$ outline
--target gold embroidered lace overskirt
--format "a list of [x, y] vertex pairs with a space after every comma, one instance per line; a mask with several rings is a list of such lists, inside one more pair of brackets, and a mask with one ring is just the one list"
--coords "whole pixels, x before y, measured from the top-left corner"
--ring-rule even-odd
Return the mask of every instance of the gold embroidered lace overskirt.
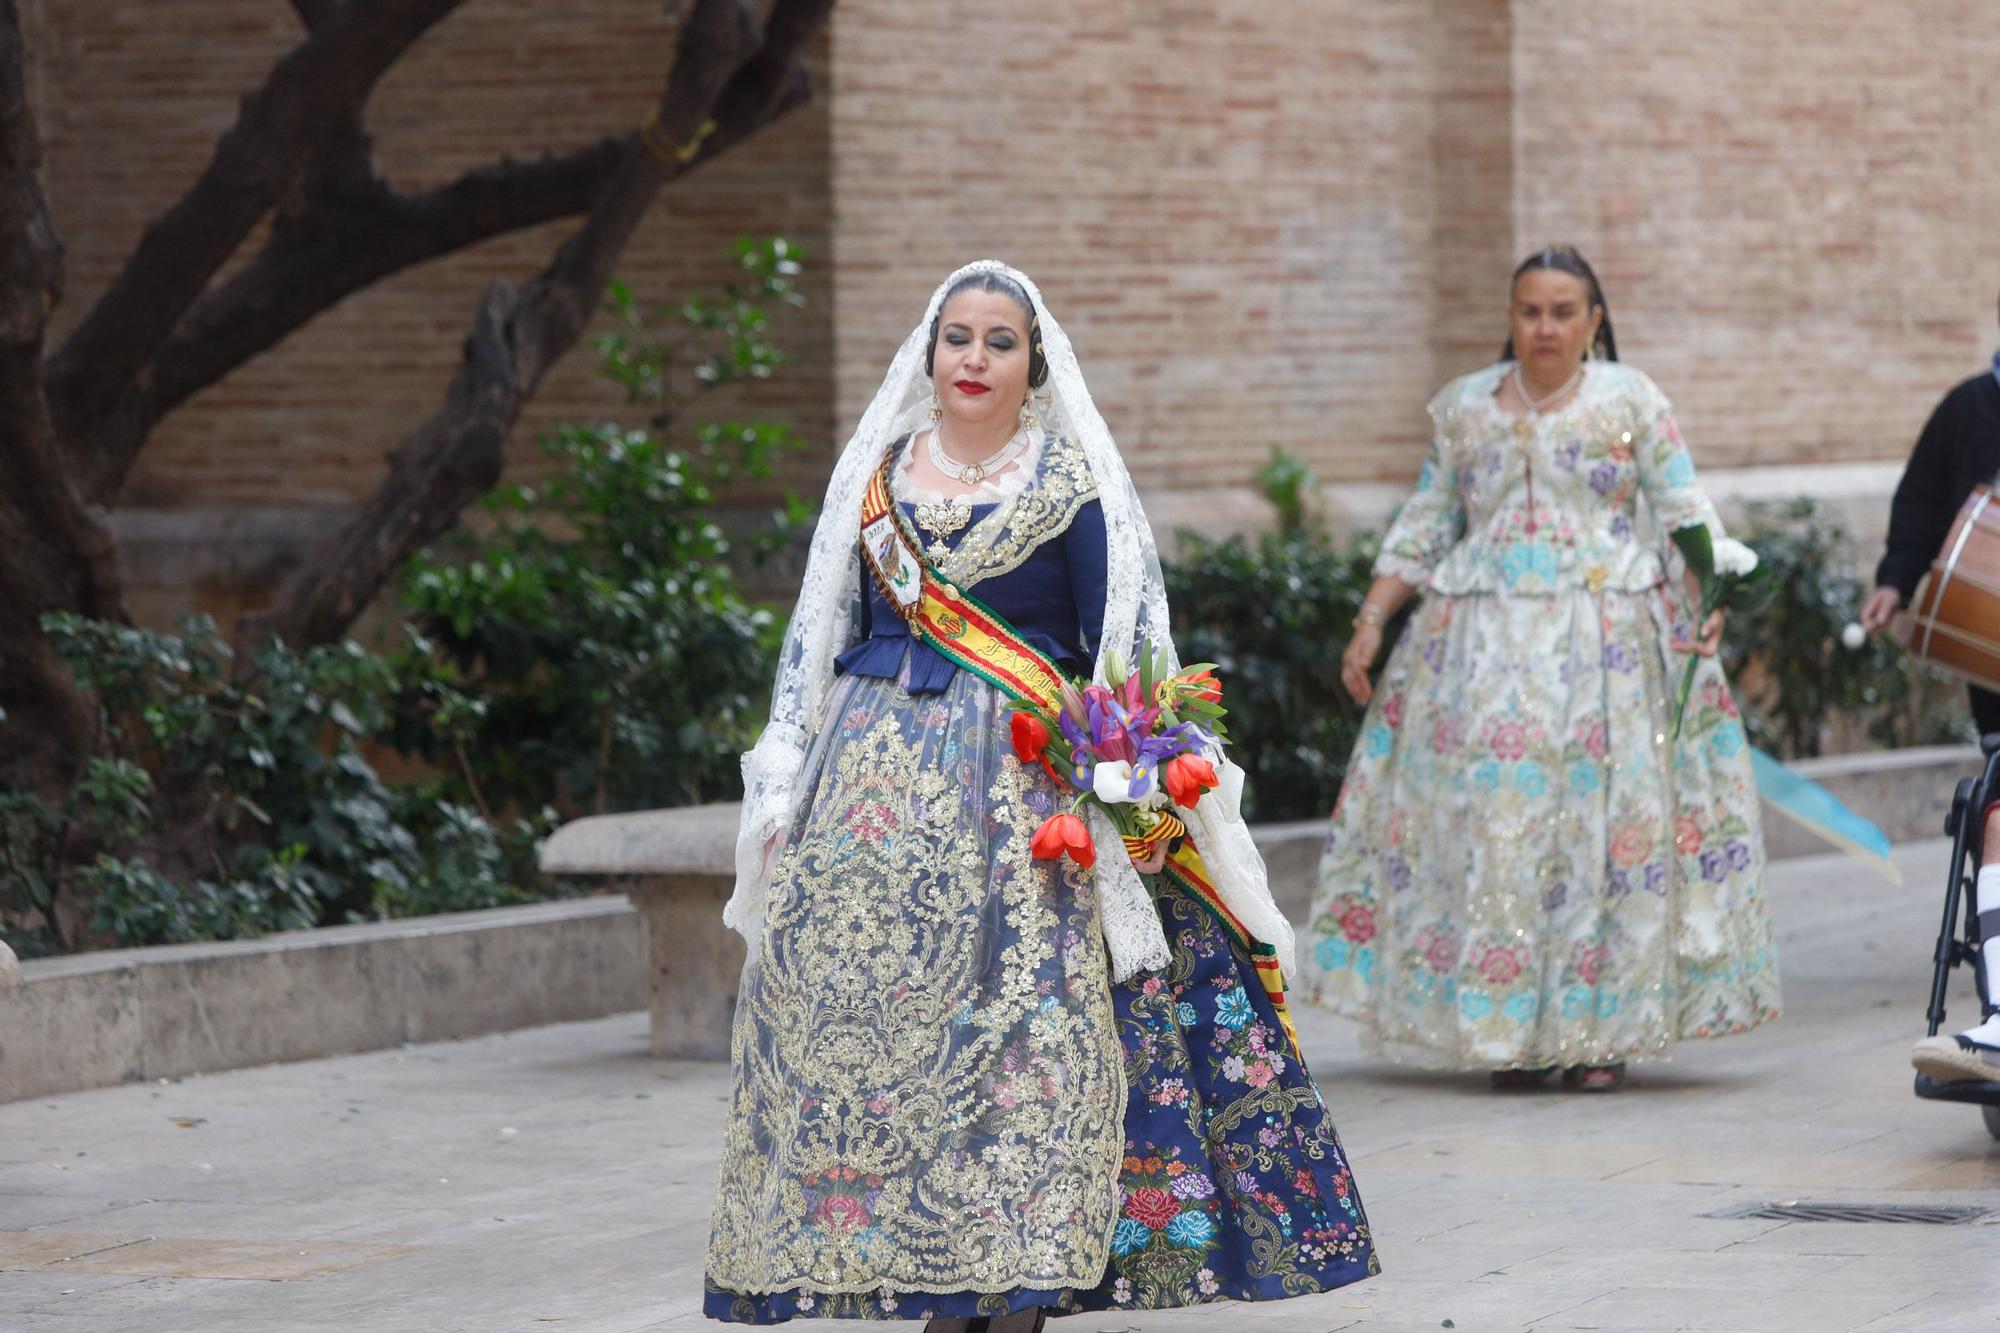
[[733, 1037], [733, 1092], [707, 1264], [711, 1283], [738, 1292], [971, 1291], [1094, 1286], [1104, 1274], [1117, 1208], [1125, 1088], [1097, 912], [1088, 877], [1030, 857], [1030, 836], [1052, 807], [1052, 783], [1018, 764], [1007, 742], [1008, 709], [992, 686], [963, 672], [943, 694], [912, 696], [891, 680], [851, 677], [838, 682], [803, 778], [804, 794], [773, 874], [758, 961], [744, 971]]

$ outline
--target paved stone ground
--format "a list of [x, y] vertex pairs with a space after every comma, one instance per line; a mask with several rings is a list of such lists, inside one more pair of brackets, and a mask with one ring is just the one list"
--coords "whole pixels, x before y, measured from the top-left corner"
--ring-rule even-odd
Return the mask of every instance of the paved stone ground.
[[[1761, 1222], [1710, 1216], [1748, 1202], [1794, 1199], [2000, 1205], [2000, 1151], [1975, 1110], [1912, 1098], [1905, 1048], [1920, 1031], [1946, 848], [1930, 842], [1898, 852], [1909, 885], [1896, 891], [1837, 858], [1785, 862], [1774, 877], [1789, 1009], [1784, 1022], [1746, 1038], [1684, 1046], [1673, 1064], [1642, 1067], [1617, 1097], [1489, 1093], [1480, 1078], [1399, 1071], [1363, 1058], [1347, 1025], [1325, 1014], [1304, 1014], [1304, 1036], [1354, 1159], [1385, 1267], [1381, 1278], [1326, 1295], [1274, 1304], [1061, 1320], [1062, 1333], [1325, 1333], [1332, 1330], [1865, 1330], [1876, 1333], [2000, 1330], [2000, 1227]], [[573, 1329], [604, 1333], [699, 1329], [700, 1262], [727, 1071], [648, 1058], [641, 1014], [489, 1038], [0, 1106], [0, 1329], [54, 1333]], [[1973, 1014], [1968, 982], [1956, 991], [1954, 1019]]]

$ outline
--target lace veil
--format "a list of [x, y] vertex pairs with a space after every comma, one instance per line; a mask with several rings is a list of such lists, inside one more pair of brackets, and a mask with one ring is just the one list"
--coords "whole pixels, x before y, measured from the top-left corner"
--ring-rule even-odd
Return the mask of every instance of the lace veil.
[[[857, 635], [863, 589], [858, 551], [860, 498], [891, 441], [926, 424], [932, 386], [924, 366], [930, 323], [953, 283], [978, 272], [999, 272], [1020, 285], [1034, 303], [1050, 373], [1035, 406], [1046, 430], [1077, 442], [1092, 469], [1108, 534], [1107, 602], [1097, 676], [1112, 648], [1130, 662], [1135, 644], [1148, 641], [1173, 655], [1164, 583], [1154, 538], [1123, 460], [1087, 389], [1072, 346], [1029, 278], [999, 261], [982, 260], [955, 271], [934, 291], [923, 317], [907, 336], [833, 471], [811, 546], [799, 597], [781, 651], [767, 728], [742, 760], [745, 794], [736, 852], [737, 879], [723, 921], [744, 935], [755, 958], [765, 905], [765, 848], [790, 822], [804, 759], [819, 727], [834, 678], [834, 659]], [[1245, 826], [1212, 798], [1185, 817], [1224, 903], [1257, 939], [1272, 944], [1287, 975], [1293, 971], [1293, 931], [1270, 896], [1264, 864]], [[1096, 814], [1092, 832], [1101, 852], [1096, 871], [1104, 930], [1115, 979], [1165, 967], [1170, 957], [1155, 907], [1106, 820]]]

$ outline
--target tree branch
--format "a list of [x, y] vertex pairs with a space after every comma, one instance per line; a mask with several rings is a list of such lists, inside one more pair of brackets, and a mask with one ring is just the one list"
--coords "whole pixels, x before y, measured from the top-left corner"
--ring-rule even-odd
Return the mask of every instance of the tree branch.
[[674, 64], [655, 114], [662, 142], [698, 145], [687, 161], [668, 164], [639, 142], [626, 143], [583, 227], [559, 246], [545, 270], [519, 290], [496, 282], [482, 299], [463, 362], [439, 411], [394, 449], [389, 476], [353, 523], [314, 558], [269, 613], [244, 626], [246, 639], [273, 634], [295, 644], [337, 639], [409, 556], [457, 525], [462, 509], [499, 480], [506, 436], [548, 369], [573, 346], [604, 293], [614, 267], [648, 206], [667, 180], [725, 151], [804, 99], [804, 48], [829, 14], [833, 0], [776, 0], [760, 42], [743, 0], [699, 0], [683, 23]]
[[42, 383], [47, 318], [62, 290], [62, 249], [40, 180], [42, 146], [27, 95], [24, 45], [15, 0], [0, 0], [0, 528], [8, 544], [0, 566], [0, 711], [7, 715], [7, 740], [0, 743], [0, 769], [17, 776], [53, 761], [65, 769], [86, 751], [93, 715], [40, 630], [40, 617], [51, 610], [77, 610], [108, 619], [120, 614], [115, 547], [101, 515], [82, 503], [62, 468]]
[[[208, 165], [184, 197], [149, 225], [124, 268], [47, 367], [48, 399], [62, 438], [88, 440], [94, 415], [123, 403], [126, 391], [229, 256], [327, 146], [343, 142], [342, 126], [353, 126], [376, 82], [417, 39], [464, 0], [358, 0], [337, 6], [306, 0], [295, 6], [313, 27], [307, 39], [274, 65], [261, 88], [245, 97], [238, 121], [220, 140]], [[88, 456], [77, 460], [87, 495], [105, 494], [103, 470]]]
[[292, 7], [309, 30], [314, 30], [320, 27], [343, 8], [345, 0], [291, 0]]
[[393, 193], [349, 194], [338, 206], [323, 199], [273, 239], [251, 263], [199, 300], [121, 401], [99, 421], [90, 450], [98, 495], [115, 494], [157, 423], [186, 400], [273, 346], [343, 299], [398, 272], [512, 231], [584, 213], [637, 140], [628, 134], [609, 138], [575, 153], [481, 168], [442, 188], [412, 196]]

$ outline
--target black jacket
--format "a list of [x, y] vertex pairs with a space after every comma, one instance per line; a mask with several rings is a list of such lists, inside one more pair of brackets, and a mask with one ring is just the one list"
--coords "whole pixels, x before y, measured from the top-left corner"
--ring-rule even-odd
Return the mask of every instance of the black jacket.
[[1989, 370], [1958, 384], [1938, 403], [1918, 439], [1892, 502], [1885, 554], [1877, 569], [1876, 586], [1895, 586], [1906, 603], [1941, 548], [1959, 508], [1976, 484], [1994, 482], [2000, 471], [2000, 380]]

